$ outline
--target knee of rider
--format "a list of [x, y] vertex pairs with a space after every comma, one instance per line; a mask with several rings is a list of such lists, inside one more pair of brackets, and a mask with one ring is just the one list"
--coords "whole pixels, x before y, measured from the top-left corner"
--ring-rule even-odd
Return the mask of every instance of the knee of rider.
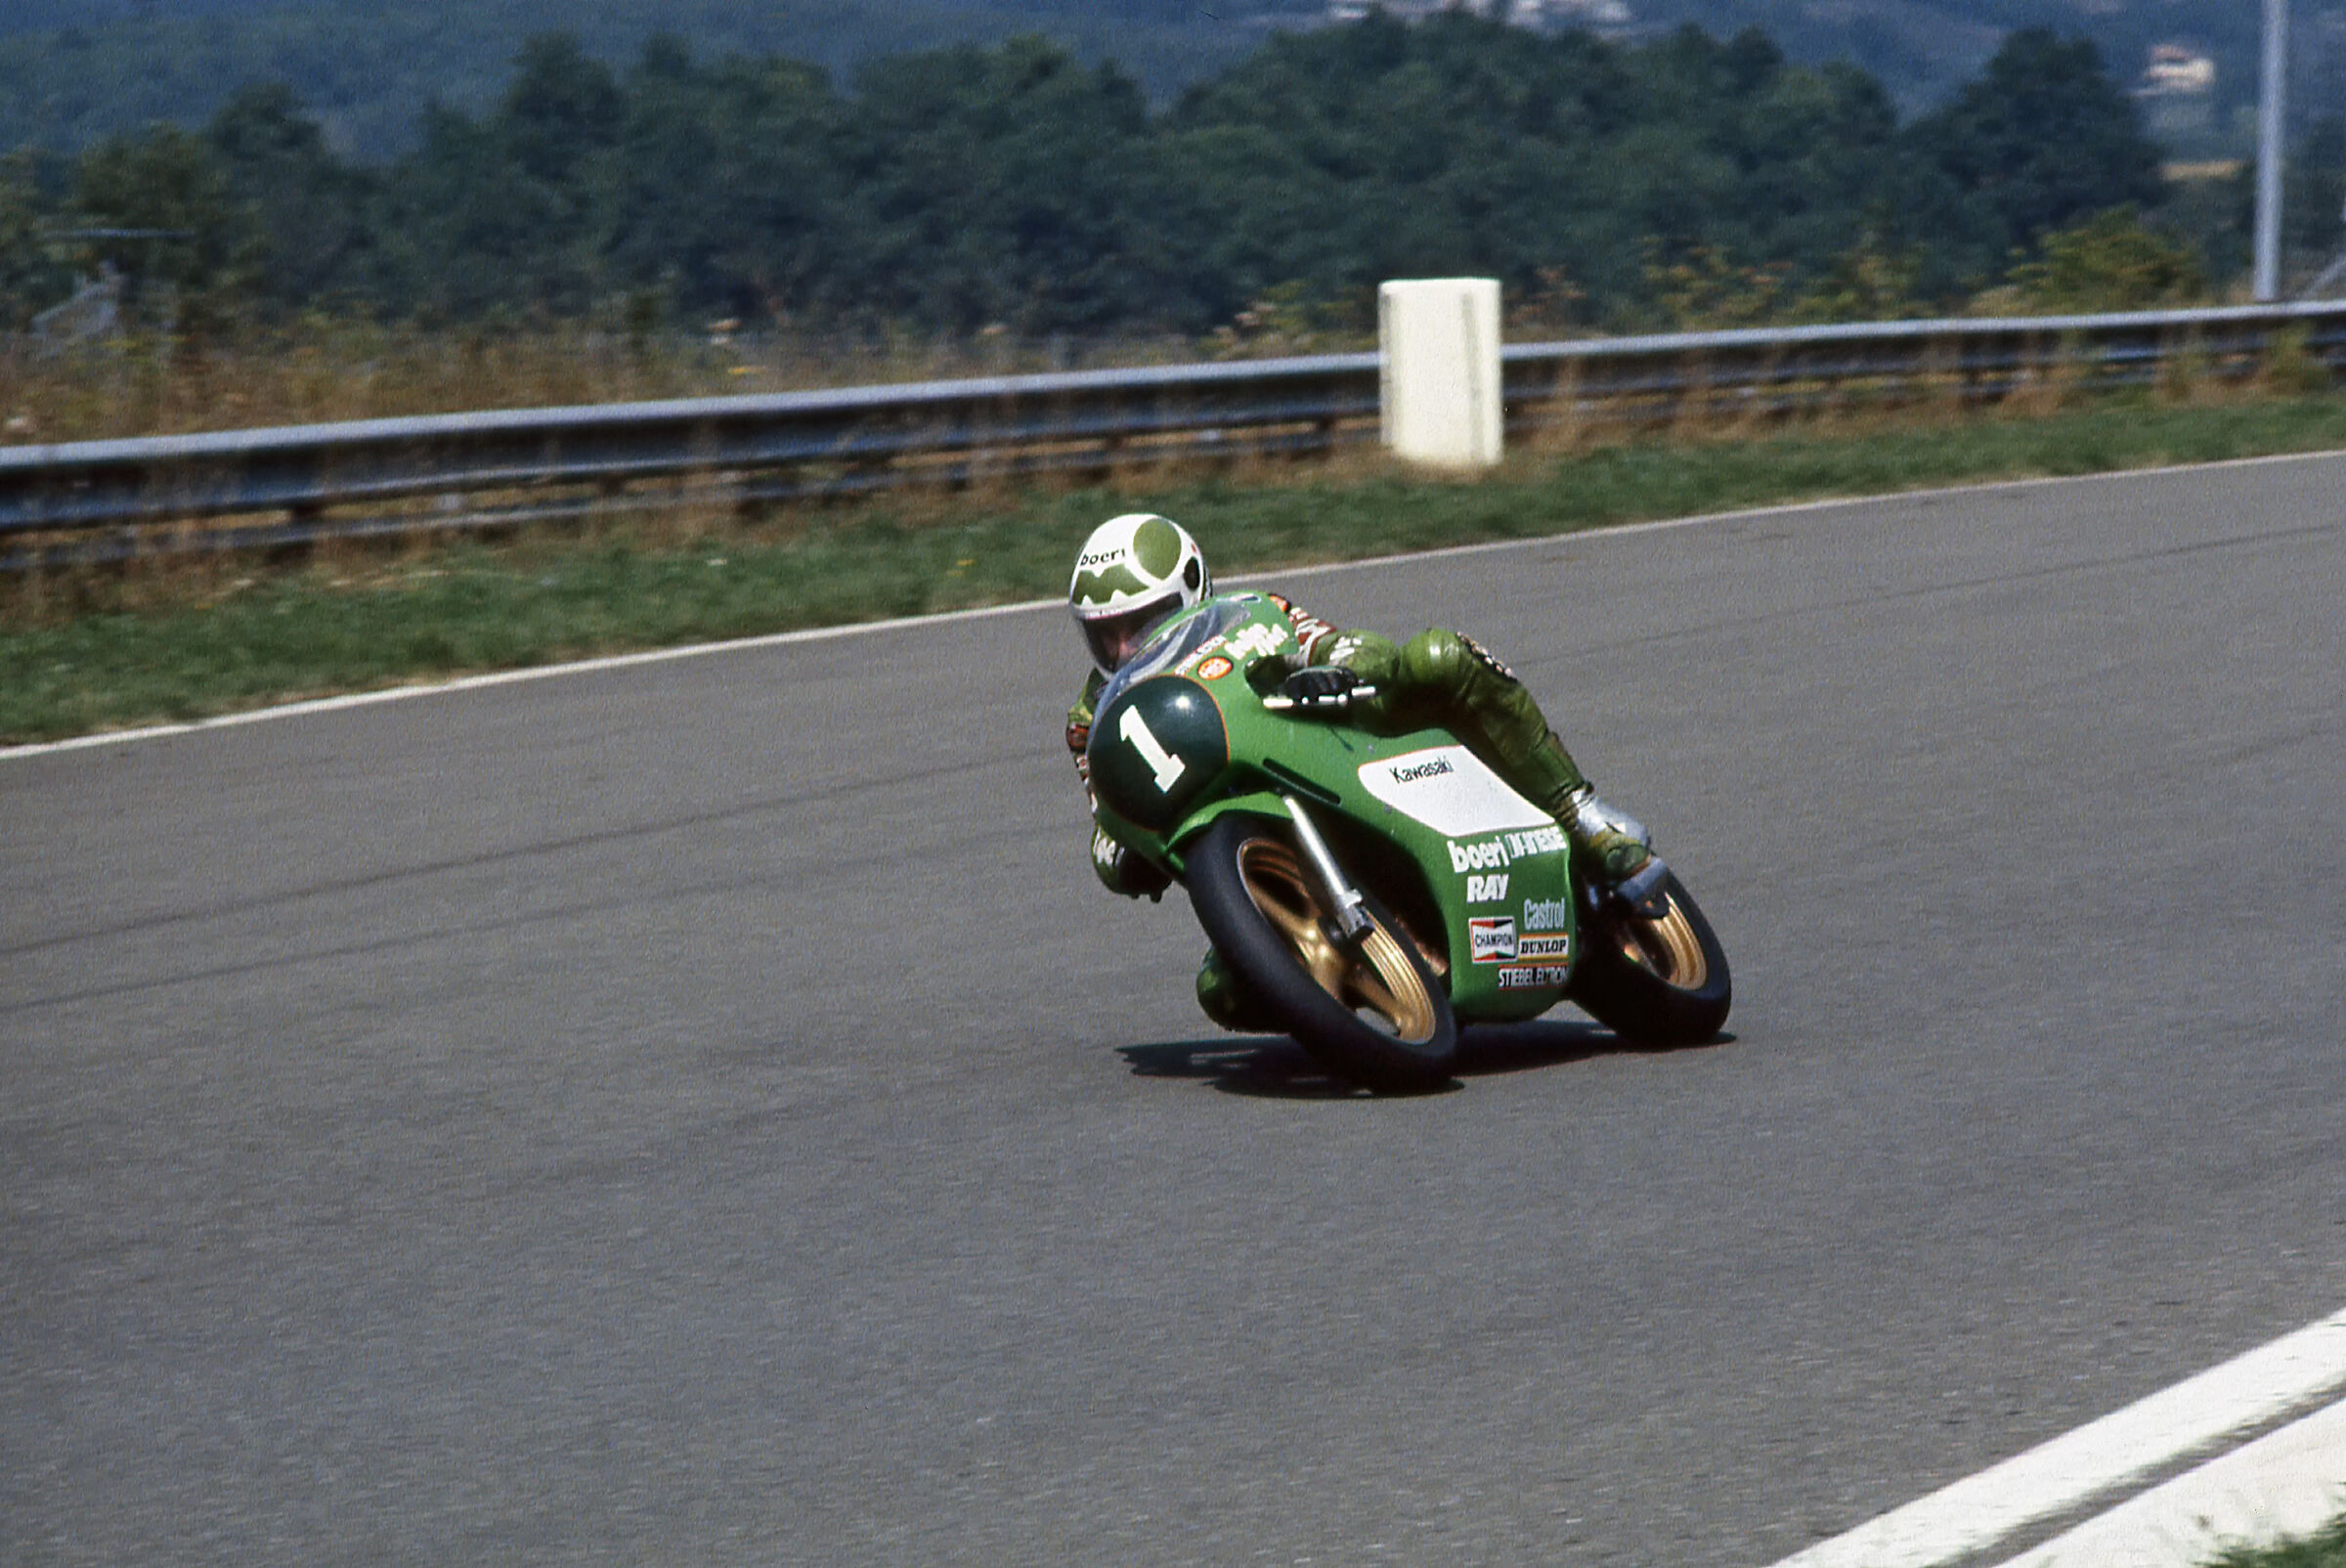
[[1410, 640], [1402, 654], [1403, 674], [1412, 696], [1453, 724], [1465, 723], [1503, 758], [1532, 754], [1547, 736], [1548, 725], [1527, 688], [1458, 633], [1434, 628]]
[[1226, 1022], [1234, 1015], [1237, 1002], [1233, 981], [1217, 952], [1209, 949], [1198, 970], [1195, 980], [1195, 991], [1198, 1004], [1207, 1015], [1218, 1022]]

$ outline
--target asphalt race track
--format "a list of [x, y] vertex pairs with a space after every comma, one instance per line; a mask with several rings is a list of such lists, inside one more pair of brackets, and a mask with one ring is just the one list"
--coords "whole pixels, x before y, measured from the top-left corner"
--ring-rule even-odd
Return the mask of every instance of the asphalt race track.
[[1470, 629], [1530, 678], [1608, 797], [1643, 815], [1720, 929], [1737, 973], [1731, 1038], [1670, 1054], [1629, 1054], [1577, 1015], [1476, 1038], [1455, 1090], [1400, 1101], [1334, 1095], [1285, 1043], [1217, 1035], [1189, 999], [1201, 939], [1180, 897], [1129, 906], [1096, 890], [1060, 721], [1082, 657], [1062, 612], [1035, 610], [610, 670], [0, 762], [0, 1561], [45, 1563], [1765, 1563], [2346, 1305], [2346, 458], [2313, 458], [1827, 506], [1282, 579], [1339, 623]]

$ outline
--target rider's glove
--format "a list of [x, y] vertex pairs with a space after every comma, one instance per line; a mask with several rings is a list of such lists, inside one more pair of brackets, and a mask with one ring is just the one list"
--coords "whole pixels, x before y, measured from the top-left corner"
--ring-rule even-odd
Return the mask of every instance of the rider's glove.
[[1290, 675], [1304, 667], [1300, 658], [1288, 653], [1273, 653], [1253, 661], [1245, 667], [1244, 677], [1258, 696], [1269, 696]]
[[1297, 710], [1327, 712], [1342, 711], [1351, 705], [1361, 684], [1360, 676], [1351, 670], [1338, 667], [1306, 668], [1289, 675], [1280, 685], [1279, 692]]
[[1152, 902], [1160, 902], [1171, 882], [1170, 877], [1157, 867], [1136, 854], [1127, 853], [1119, 870], [1120, 892], [1132, 898], [1147, 897]]

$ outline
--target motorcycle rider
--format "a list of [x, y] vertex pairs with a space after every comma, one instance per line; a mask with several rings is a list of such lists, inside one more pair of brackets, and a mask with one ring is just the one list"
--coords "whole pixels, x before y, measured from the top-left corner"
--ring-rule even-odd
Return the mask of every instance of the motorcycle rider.
[[[1303, 656], [1272, 669], [1249, 669], [1250, 681], [1268, 680], [1306, 710], [1342, 711], [1371, 732], [1399, 733], [1428, 725], [1447, 728], [1512, 788], [1553, 815], [1564, 831], [1583, 873], [1610, 888], [1629, 884], [1652, 864], [1649, 837], [1639, 823], [1602, 804], [1513, 672], [1461, 632], [1432, 628], [1399, 645], [1371, 632], [1340, 630], [1272, 593], [1286, 614]], [[1109, 676], [1171, 616], [1211, 596], [1211, 577], [1195, 541], [1169, 518], [1131, 512], [1100, 524], [1080, 549], [1069, 591], [1070, 608], [1095, 664], [1068, 717], [1065, 739], [1092, 806], [1086, 749], [1099, 694]], [[1129, 896], [1159, 896], [1170, 882], [1163, 872], [1096, 826], [1091, 845], [1094, 869], [1107, 888]], [[1198, 1001], [1211, 1018], [1233, 1029], [1259, 1026], [1232, 976], [1210, 950], [1197, 978]]]

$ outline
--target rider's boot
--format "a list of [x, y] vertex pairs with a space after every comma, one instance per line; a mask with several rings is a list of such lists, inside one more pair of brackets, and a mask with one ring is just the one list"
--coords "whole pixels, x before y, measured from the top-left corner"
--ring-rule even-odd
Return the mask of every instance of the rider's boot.
[[1586, 781], [1568, 795], [1560, 806], [1553, 808], [1585, 869], [1606, 887], [1618, 887], [1628, 884], [1654, 863], [1649, 833], [1637, 820], [1604, 803]]
[[1533, 787], [1528, 793], [1562, 825], [1583, 874], [1607, 887], [1617, 887], [1632, 879], [1652, 861], [1651, 836], [1637, 820], [1601, 801], [1553, 731], [1548, 731], [1517, 769]]

